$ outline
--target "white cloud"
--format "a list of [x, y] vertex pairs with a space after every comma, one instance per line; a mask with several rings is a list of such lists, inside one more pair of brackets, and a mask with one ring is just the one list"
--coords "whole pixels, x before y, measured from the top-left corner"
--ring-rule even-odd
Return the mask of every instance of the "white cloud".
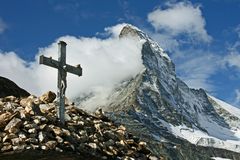
[[1, 59], [0, 68], [1, 68], [0, 75], [8, 78], [17, 82], [19, 86], [21, 86], [30, 91], [31, 91], [37, 88], [37, 84], [35, 83], [36, 79], [35, 75], [31, 68], [27, 67], [28, 63], [23, 60], [17, 56], [14, 52], [10, 52], [6, 53], [0, 53], [0, 61]]
[[226, 64], [231, 67], [238, 67], [236, 68], [240, 69], [240, 54], [234, 53], [236, 54], [231, 54], [225, 57]]
[[6, 23], [0, 18], [0, 34], [4, 32], [7, 27]]
[[237, 41], [228, 48], [229, 52], [229, 53], [224, 59], [227, 65], [231, 67], [235, 67], [239, 69], [240, 72], [240, 25], [239, 25], [235, 28], [235, 32], [238, 34], [238, 38]]
[[167, 7], [169, 7], [167, 9], [163, 9], [159, 8], [148, 14], [148, 21], [152, 24], [156, 31], [162, 31], [167, 32], [167, 34], [174, 36], [176, 36], [180, 34], [188, 34], [188, 36], [196, 40], [199, 40], [205, 42], [210, 42], [212, 37], [208, 35], [206, 30], [205, 29], [206, 22], [205, 21], [199, 6], [194, 6], [189, 2], [180, 2], [178, 3], [168, 3]]
[[182, 62], [178, 63], [176, 68], [177, 70], [180, 74], [180, 78], [190, 86], [188, 87], [197, 88], [201, 88], [205, 89], [209, 91], [214, 91], [215, 89], [214, 85], [211, 81], [210, 79], [212, 75], [216, 73], [221, 65], [221, 61], [219, 57], [211, 53], [207, 53], [203, 54], [204, 52], [200, 50], [196, 50], [194, 51], [194, 55], [190, 53], [193, 51], [185, 51], [186, 56], [183, 61], [181, 58], [178, 62], [180, 61]]
[[117, 38], [118, 37], [120, 33], [122, 28], [128, 24], [126, 23], [120, 23], [122, 24], [118, 24], [114, 26], [110, 27], [106, 27], [104, 30], [106, 35], [109, 35], [115, 38]]
[[[60, 37], [57, 41], [64, 40], [67, 44], [67, 63], [73, 65], [79, 64], [80, 63], [83, 69], [83, 77], [77, 77], [76, 75], [68, 74], [67, 79], [68, 81], [67, 96], [72, 97], [92, 92], [101, 94], [98, 98], [100, 100], [105, 97], [105, 94], [116, 84], [126, 79], [133, 77], [143, 69], [141, 54], [141, 50], [142, 44], [134, 39], [124, 38], [120, 39], [117, 37], [111, 37], [103, 40], [95, 37], [90, 38], [82, 37], [78, 38], [71, 36]], [[1, 61], [0, 65], [1, 69], [1, 75], [8, 77], [32, 93], [39, 95], [49, 90], [56, 91], [57, 81], [57, 70], [50, 67], [38, 64], [39, 55], [51, 56], [53, 59], [57, 59], [57, 42], [55, 42], [45, 48], [42, 48], [36, 56], [36, 60], [30, 64], [25, 62], [13, 53], [0, 53], [0, 57]], [[107, 31], [111, 30], [109, 27]], [[113, 30], [117, 32], [114, 28]]]

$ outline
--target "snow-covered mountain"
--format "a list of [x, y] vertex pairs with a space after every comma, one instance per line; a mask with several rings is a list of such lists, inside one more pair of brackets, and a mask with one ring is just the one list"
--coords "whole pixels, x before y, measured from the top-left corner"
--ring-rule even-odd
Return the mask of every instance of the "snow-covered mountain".
[[[199, 160], [201, 156], [207, 159], [212, 155], [222, 154], [227, 158], [238, 159], [234, 152], [240, 153], [240, 110], [214, 97], [209, 95], [202, 89], [197, 90], [189, 88], [185, 83], [176, 76], [174, 63], [159, 45], [140, 30], [130, 25], [126, 25], [122, 30], [119, 36], [121, 38], [126, 38], [129, 36], [137, 37], [138, 40], [144, 41], [142, 48], [142, 58], [145, 69], [132, 79], [126, 81], [119, 85], [109, 96], [106, 105], [101, 107], [108, 112], [109, 116], [113, 119], [128, 126], [129, 130], [137, 134], [150, 142], [150, 148], [156, 153], [160, 152], [158, 148], [172, 148], [171, 152], [178, 155], [176, 159], [180, 159], [182, 153], [182, 159], [193, 157]], [[221, 150], [215, 150], [206, 156], [201, 155], [201, 152], [207, 153], [209, 147], [218, 148]], [[200, 148], [195, 149], [194, 146], [205, 146]], [[186, 154], [193, 155], [188, 157]], [[199, 153], [199, 156], [193, 156]], [[171, 155], [170, 158], [175, 159]]]

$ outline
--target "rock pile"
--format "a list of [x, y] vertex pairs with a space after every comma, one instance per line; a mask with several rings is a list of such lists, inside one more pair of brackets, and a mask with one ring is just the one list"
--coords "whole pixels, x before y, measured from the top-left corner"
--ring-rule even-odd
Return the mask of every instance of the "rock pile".
[[40, 97], [36, 97], [32, 95], [26, 98], [20, 99], [13, 96], [9, 96], [4, 98], [0, 98], [0, 152], [20, 152], [28, 150], [50, 151], [67, 152], [75, 153], [80, 155], [83, 154], [102, 159], [150, 159], [151, 155], [150, 151], [146, 148], [146, 143], [127, 132], [125, 127], [123, 125], [117, 126], [104, 115], [100, 109], [94, 114], [90, 114], [82, 110], [77, 108], [70, 104], [66, 104], [66, 124], [63, 126], [59, 123], [56, 114], [56, 104], [53, 102], [56, 96], [53, 92], [49, 92]]

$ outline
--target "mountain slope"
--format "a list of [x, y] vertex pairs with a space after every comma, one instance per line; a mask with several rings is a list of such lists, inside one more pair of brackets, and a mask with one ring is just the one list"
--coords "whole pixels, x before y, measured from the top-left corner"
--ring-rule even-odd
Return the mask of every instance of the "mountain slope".
[[12, 96], [10, 95], [17, 97], [26, 97], [30, 95], [29, 93], [15, 84], [15, 83], [8, 79], [0, 76], [0, 98], [8, 96]]
[[[107, 105], [103, 107], [105, 111], [109, 112], [109, 116], [113, 119], [127, 125], [130, 130], [145, 139], [149, 140], [153, 149], [162, 142], [170, 142], [173, 148], [177, 148], [178, 144], [182, 146], [182, 150], [180, 149], [184, 154], [190, 154], [189, 150], [196, 150], [195, 145], [225, 149], [225, 152], [214, 149], [205, 158], [198, 158], [202, 156], [191, 156], [195, 159], [205, 159], [218, 152], [229, 156], [229, 158], [238, 159], [240, 158], [234, 158], [233, 153], [226, 151], [228, 150], [240, 153], [240, 134], [239, 109], [229, 106], [213, 97], [207, 95], [203, 89], [198, 90], [189, 88], [186, 84], [177, 77], [175, 71], [175, 66], [171, 60], [161, 47], [144, 33], [135, 27], [128, 25], [121, 30], [120, 37], [136, 36], [140, 40], [144, 40], [145, 42], [142, 47], [142, 58], [145, 69], [134, 78], [124, 82], [112, 92], [108, 99]], [[176, 159], [183, 159], [191, 157], [190, 155], [175, 156]], [[199, 149], [207, 153], [210, 151], [205, 148]], [[157, 148], [154, 152], [158, 154]], [[232, 112], [233, 108], [237, 111]], [[175, 153], [176, 149], [171, 150]], [[193, 145], [189, 144], [188, 142], [192, 143]], [[193, 154], [197, 154], [195, 151]]]

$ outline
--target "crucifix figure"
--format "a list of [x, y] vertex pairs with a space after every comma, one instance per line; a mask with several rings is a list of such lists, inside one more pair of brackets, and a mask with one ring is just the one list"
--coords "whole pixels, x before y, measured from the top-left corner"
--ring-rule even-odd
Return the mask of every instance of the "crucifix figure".
[[66, 64], [66, 45], [67, 45], [64, 41], [60, 41], [58, 44], [58, 61], [55, 60], [50, 57], [51, 58], [46, 57], [42, 55], [40, 57], [40, 64], [42, 64], [58, 69], [58, 85], [57, 100], [58, 104], [57, 115], [59, 119], [62, 124], [65, 124], [65, 93], [67, 86], [66, 80], [67, 72], [80, 76], [82, 76], [82, 69], [79, 64], [76, 67]]

